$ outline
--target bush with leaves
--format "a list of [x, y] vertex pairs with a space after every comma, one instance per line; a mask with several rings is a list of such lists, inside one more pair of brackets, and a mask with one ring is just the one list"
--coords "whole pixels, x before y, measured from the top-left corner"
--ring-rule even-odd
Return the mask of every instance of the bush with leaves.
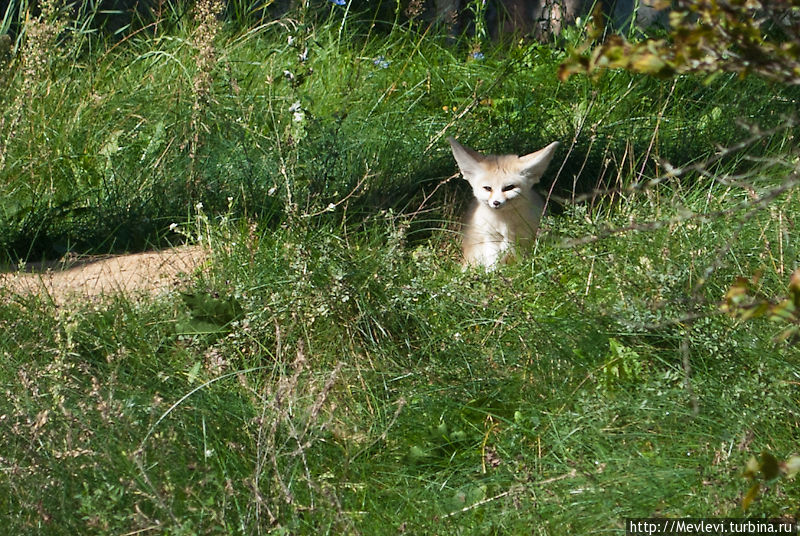
[[[560, 65], [559, 76], [563, 81], [575, 74], [595, 75], [606, 69], [616, 69], [667, 78], [688, 74], [700, 75], [708, 83], [722, 73], [736, 73], [741, 77], [753, 75], [787, 86], [800, 86], [800, 0], [780, 0], [772, 2], [753, 0], [678, 0], [674, 2], [656, 2], [658, 8], [673, 7], [670, 17], [670, 30], [665, 37], [631, 41], [619, 35], [611, 35], [600, 43], [602, 36], [607, 35], [602, 26], [603, 14], [596, 8], [587, 25], [587, 36], [583, 44], [570, 51], [568, 58]], [[800, 268], [791, 275], [788, 297], [771, 297], [758, 289], [760, 275], [737, 278], [726, 293], [720, 309], [741, 321], [766, 318], [788, 324], [775, 338], [780, 341], [794, 341], [800, 332]], [[793, 455], [783, 462], [766, 450], [748, 462], [742, 475], [752, 483], [740, 502], [746, 511], [765, 487], [793, 477], [800, 468], [800, 457]], [[754, 211], [759, 204], [773, 200], [796, 186], [798, 160], [794, 147], [788, 147], [779, 159], [789, 165], [781, 183], [765, 194], [757, 195], [750, 185], [736, 181], [751, 193], [749, 202]], [[745, 157], [766, 169], [769, 159], [761, 154]], [[789, 116], [783, 118], [781, 128], [795, 129], [795, 121]], [[753, 140], [764, 139], [764, 132], [751, 125]], [[702, 164], [695, 169], [705, 175], [715, 175], [709, 167]], [[719, 151], [720, 158], [731, 150], [736, 153], [743, 145]], [[714, 177], [723, 183], [727, 178]]]
[[[668, 77], [685, 73], [698, 73], [713, 77], [722, 72], [734, 72], [744, 75], [752, 73], [776, 81], [796, 85], [800, 82], [800, 0], [781, 0], [770, 2], [751, 0], [703, 0], [699, 1], [677, 0], [670, 16], [671, 29], [667, 38], [651, 39], [632, 42], [618, 35], [612, 35], [601, 45], [593, 47], [603, 33], [601, 11], [595, 10], [588, 28], [588, 39], [583, 45], [572, 51], [569, 58], [562, 64], [559, 75], [563, 80], [576, 73], [591, 73], [604, 68], [620, 68], [635, 72]], [[660, 8], [668, 7], [670, 2], [662, 1], [655, 4]]]

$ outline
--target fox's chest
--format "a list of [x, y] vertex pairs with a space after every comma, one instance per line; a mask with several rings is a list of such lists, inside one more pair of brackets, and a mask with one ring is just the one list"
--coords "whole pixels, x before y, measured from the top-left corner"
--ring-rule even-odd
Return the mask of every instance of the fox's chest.
[[471, 225], [481, 229], [485, 233], [490, 234], [496, 239], [510, 244], [522, 239], [532, 238], [536, 233], [542, 209], [534, 203], [526, 203], [516, 207], [509, 207], [504, 210], [496, 210], [479, 204], [473, 211]]

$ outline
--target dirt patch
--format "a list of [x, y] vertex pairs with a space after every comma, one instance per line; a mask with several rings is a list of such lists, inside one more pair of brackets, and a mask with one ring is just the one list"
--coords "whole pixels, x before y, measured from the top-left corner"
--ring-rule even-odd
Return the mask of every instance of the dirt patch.
[[188, 280], [190, 275], [204, 262], [208, 255], [206, 250], [198, 246], [181, 246], [159, 251], [122, 255], [75, 257], [47, 263], [33, 263], [20, 267], [11, 267], [0, 273], [0, 286], [18, 294], [41, 293], [49, 295], [56, 303], [63, 304], [69, 299], [88, 298], [117, 293], [156, 295], [179, 286]]

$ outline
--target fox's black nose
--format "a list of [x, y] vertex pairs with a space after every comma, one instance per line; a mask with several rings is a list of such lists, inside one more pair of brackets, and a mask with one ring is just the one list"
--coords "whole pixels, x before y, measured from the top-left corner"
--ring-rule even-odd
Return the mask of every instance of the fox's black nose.
[[497, 200], [496, 200], [492, 202], [492, 205], [496, 208], [501, 206], [502, 205], [501, 201]]

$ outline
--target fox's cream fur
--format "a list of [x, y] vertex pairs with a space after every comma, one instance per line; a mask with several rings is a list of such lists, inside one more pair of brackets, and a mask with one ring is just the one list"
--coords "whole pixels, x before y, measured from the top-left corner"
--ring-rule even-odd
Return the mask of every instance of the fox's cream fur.
[[508, 155], [483, 155], [460, 144], [452, 136], [449, 140], [455, 158], [462, 175], [471, 185], [475, 198], [465, 217], [463, 225], [463, 253], [466, 264], [481, 266], [490, 269], [529, 248], [534, 241], [544, 205], [540, 196], [532, 188], [540, 179], [550, 162], [559, 143], [555, 142], [536, 152], [524, 156]]

